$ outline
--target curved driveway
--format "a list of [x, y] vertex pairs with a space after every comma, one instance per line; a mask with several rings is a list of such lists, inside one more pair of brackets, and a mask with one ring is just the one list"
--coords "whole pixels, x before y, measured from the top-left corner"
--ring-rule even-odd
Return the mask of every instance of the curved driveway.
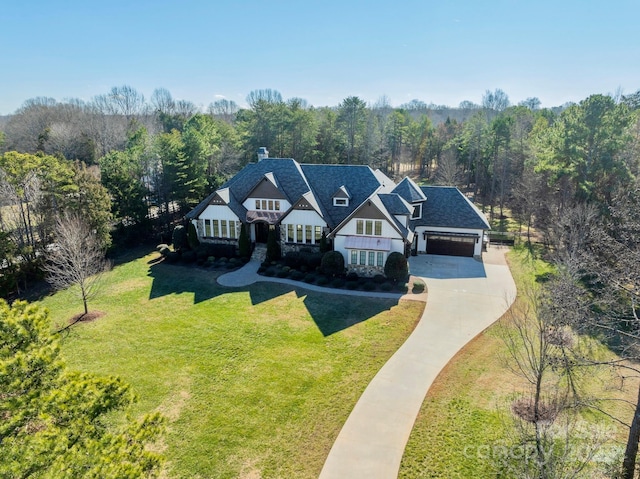
[[428, 300], [423, 316], [411, 335], [371, 381], [346, 421], [329, 454], [320, 475], [320, 479], [389, 479], [397, 477], [404, 449], [427, 391], [441, 370], [463, 346], [498, 319], [510, 306], [516, 295], [516, 287], [504, 258], [504, 249], [491, 247], [481, 262], [471, 258], [425, 255], [410, 258], [411, 275], [424, 277], [428, 287]]

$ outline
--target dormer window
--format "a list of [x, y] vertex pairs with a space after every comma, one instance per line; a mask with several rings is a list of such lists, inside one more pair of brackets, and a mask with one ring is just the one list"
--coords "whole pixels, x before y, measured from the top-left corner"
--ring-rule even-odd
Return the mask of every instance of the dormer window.
[[422, 203], [419, 203], [414, 205], [413, 213], [412, 214], [411, 219], [420, 219], [422, 216]]
[[349, 200], [351, 196], [345, 186], [343, 185], [332, 195], [333, 201], [333, 206], [341, 207], [345, 207], [349, 206]]

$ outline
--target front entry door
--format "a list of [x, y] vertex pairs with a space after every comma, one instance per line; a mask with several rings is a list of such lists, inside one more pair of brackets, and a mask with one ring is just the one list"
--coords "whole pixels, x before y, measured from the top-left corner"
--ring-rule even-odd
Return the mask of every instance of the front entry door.
[[266, 243], [268, 237], [269, 225], [264, 222], [258, 222], [254, 224], [255, 226], [255, 231], [256, 243]]

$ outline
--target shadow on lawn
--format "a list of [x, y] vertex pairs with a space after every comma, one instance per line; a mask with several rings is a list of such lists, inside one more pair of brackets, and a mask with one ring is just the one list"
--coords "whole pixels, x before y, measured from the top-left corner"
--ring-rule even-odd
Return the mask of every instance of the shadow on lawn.
[[[231, 292], [248, 292], [253, 305], [257, 305], [294, 292], [298, 298], [304, 298], [303, 302], [315, 324], [325, 337], [365, 321], [387, 310], [398, 304], [398, 300], [320, 293], [280, 283], [262, 282], [247, 287], [233, 288], [221, 287], [216, 281], [219, 272], [193, 267], [167, 264], [163, 261], [153, 260], [149, 262], [149, 275], [153, 280], [149, 296], [150, 300], [173, 294], [190, 293], [194, 294], [194, 305]], [[283, 313], [282, 320], [286, 321], [286, 313]]]
[[276, 298], [280, 296], [294, 292], [298, 298], [304, 298], [303, 302], [317, 327], [325, 337], [349, 328], [359, 323], [366, 321], [398, 304], [398, 300], [373, 298], [369, 297], [358, 297], [346, 295], [324, 293], [307, 290], [303, 287], [298, 288], [288, 285], [266, 282], [255, 284], [249, 288], [252, 304], [256, 305]]
[[149, 261], [149, 271], [148, 276], [153, 278], [152, 284], [149, 295], [150, 300], [173, 294], [190, 293], [194, 293], [194, 304], [211, 299], [226, 292], [216, 281], [217, 274], [213, 272], [192, 267], [168, 264], [160, 258]]

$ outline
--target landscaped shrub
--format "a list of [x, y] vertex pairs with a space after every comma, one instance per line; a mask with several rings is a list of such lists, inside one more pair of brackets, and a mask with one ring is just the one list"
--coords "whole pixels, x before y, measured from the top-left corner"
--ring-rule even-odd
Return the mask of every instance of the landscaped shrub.
[[209, 248], [213, 256], [220, 257], [224, 257], [228, 258], [236, 256], [236, 250], [234, 244], [209, 244]]
[[247, 232], [247, 229], [244, 224], [241, 224], [239, 237], [238, 241], [239, 255], [241, 257], [249, 257], [250, 253], [250, 246], [251, 248], [249, 236]]
[[329, 280], [327, 277], [323, 276], [320, 276], [317, 281], [317, 285], [321, 286], [325, 286], [329, 284]]
[[180, 251], [188, 249], [189, 245], [188, 244], [187, 232], [184, 226], [179, 225], [174, 228], [172, 235], [172, 243], [175, 251]]
[[195, 249], [197, 259], [200, 261], [204, 261], [208, 259], [209, 257], [214, 256], [210, 251], [207, 245], [205, 244], [201, 244]]
[[346, 275], [346, 281], [349, 282], [357, 282], [359, 279], [359, 277], [357, 273], [352, 271]]
[[331, 287], [336, 288], [340, 288], [344, 287], [345, 283], [345, 280], [342, 278], [334, 278], [330, 283]]
[[391, 283], [387, 282], [380, 284], [379, 287], [381, 291], [389, 292], [393, 289], [393, 285]]
[[354, 290], [357, 289], [358, 285], [359, 284], [355, 281], [349, 281], [347, 282], [346, 283], [346, 288], [350, 290]]
[[308, 274], [304, 277], [303, 281], [306, 283], [312, 284], [315, 283], [317, 278], [315, 274]]
[[301, 255], [299, 252], [295, 251], [291, 251], [286, 253], [283, 259], [286, 266], [289, 267], [294, 267], [298, 266], [301, 262]]
[[293, 271], [290, 276], [290, 277], [292, 280], [301, 281], [305, 276], [305, 274], [299, 271]]
[[167, 256], [167, 254], [171, 251], [169, 246], [166, 244], [159, 244], [156, 248], [159, 253], [163, 256]]
[[376, 289], [376, 284], [372, 281], [367, 281], [367, 282], [363, 284], [363, 289], [366, 291], [372, 291]]
[[264, 272], [264, 275], [267, 276], [272, 277], [270, 276], [275, 276], [277, 270], [273, 267], [267, 267]]
[[170, 263], [174, 263], [178, 261], [180, 258], [180, 254], [177, 252], [173, 251], [169, 251], [165, 256], [166, 261]]
[[189, 250], [182, 252], [182, 260], [187, 263], [192, 263], [196, 261], [197, 257], [195, 252], [190, 250]]
[[340, 252], [334, 251], [329, 251], [322, 256], [321, 266], [322, 270], [326, 275], [331, 276], [336, 276], [344, 272], [344, 258]]
[[396, 291], [401, 292], [399, 293], [406, 294], [408, 291], [408, 284], [403, 282], [404, 283], [397, 283], [395, 286]]
[[374, 283], [379, 284], [381, 284], [385, 282], [386, 280], [385, 276], [381, 274], [376, 274], [373, 278]]
[[200, 243], [195, 226], [192, 222], [189, 222], [187, 229], [187, 237], [188, 245], [190, 249], [195, 250], [199, 247]]
[[395, 282], [401, 281], [405, 281], [408, 277], [408, 264], [406, 259], [403, 254], [396, 252], [392, 252], [388, 257], [384, 267], [384, 271], [387, 278], [392, 280]]
[[413, 285], [412, 292], [416, 294], [419, 294], [424, 292], [426, 287], [426, 285], [423, 280], [419, 279], [415, 279]]
[[316, 268], [321, 266], [321, 262], [323, 257], [323, 253], [311, 252], [303, 255], [302, 260], [303, 264], [310, 270], [315, 270]]
[[287, 270], [281, 269], [276, 273], [277, 277], [281, 278], [285, 278], [289, 276], [289, 271]]
[[270, 228], [268, 233], [267, 242], [267, 247], [266, 256], [267, 260], [272, 261], [278, 261], [281, 257], [281, 251], [280, 246], [277, 241], [276, 232], [275, 228]]

